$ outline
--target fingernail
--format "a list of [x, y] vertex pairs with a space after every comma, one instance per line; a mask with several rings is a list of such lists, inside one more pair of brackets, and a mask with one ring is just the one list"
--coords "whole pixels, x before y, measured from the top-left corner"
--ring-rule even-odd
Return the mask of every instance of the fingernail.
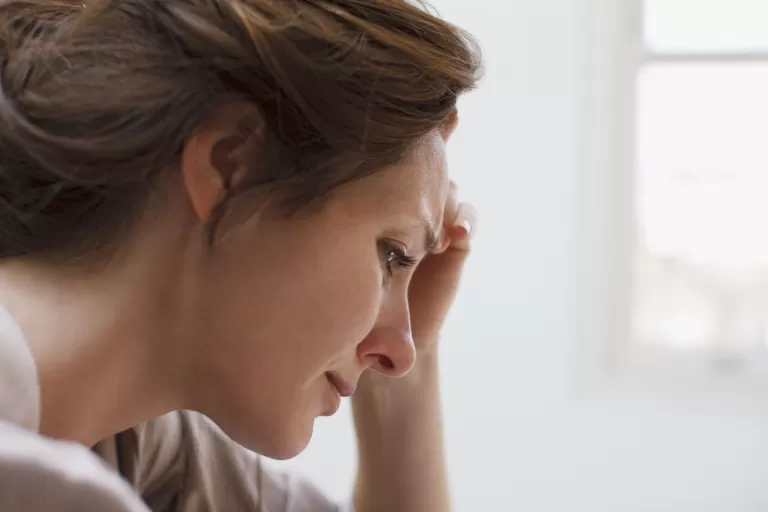
[[457, 236], [465, 237], [471, 234], [472, 227], [468, 219], [458, 221], [454, 228], [457, 232]]

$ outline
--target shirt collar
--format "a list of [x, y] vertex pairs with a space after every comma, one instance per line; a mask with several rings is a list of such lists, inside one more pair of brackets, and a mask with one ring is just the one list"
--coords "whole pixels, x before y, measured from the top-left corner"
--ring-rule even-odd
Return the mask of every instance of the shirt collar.
[[5, 308], [0, 307], [0, 420], [12, 423], [29, 430], [38, 431], [40, 418], [40, 392], [36, 367], [33, 355], [20, 328], [16, 322]]

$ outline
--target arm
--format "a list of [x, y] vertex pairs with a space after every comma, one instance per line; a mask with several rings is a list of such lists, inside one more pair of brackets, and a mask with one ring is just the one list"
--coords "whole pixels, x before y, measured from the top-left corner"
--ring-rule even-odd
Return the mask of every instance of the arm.
[[383, 382], [371, 375], [363, 381], [353, 400], [354, 416], [358, 435], [359, 467], [355, 498], [356, 512], [441, 512], [450, 510], [444, 458], [441, 409], [440, 404], [437, 356], [422, 357], [408, 376], [391, 382]]
[[438, 341], [443, 324], [454, 298], [465, 259], [469, 250], [470, 235], [475, 222], [475, 212], [469, 205], [457, 205], [454, 186], [446, 204], [446, 223], [442, 250], [425, 258], [419, 265], [412, 278], [408, 292], [412, 332], [418, 359], [412, 371], [401, 379], [388, 379], [379, 375], [365, 375], [352, 401], [358, 441], [359, 467], [355, 496], [356, 512], [448, 512], [450, 507], [444, 454], [438, 371]]

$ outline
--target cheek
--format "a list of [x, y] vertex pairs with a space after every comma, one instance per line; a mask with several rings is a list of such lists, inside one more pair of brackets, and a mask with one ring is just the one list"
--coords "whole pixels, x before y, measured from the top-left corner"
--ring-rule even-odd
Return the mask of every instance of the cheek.
[[259, 263], [231, 260], [226, 281], [230, 282], [228, 308], [224, 315], [230, 318], [229, 337], [253, 358], [268, 360], [282, 368], [289, 366], [301, 372], [314, 368], [320, 368], [354, 350], [370, 331], [376, 322], [382, 298], [381, 271], [374, 250], [342, 240], [330, 245], [327, 240], [306, 240], [300, 244], [291, 244], [280, 250], [276, 246], [266, 253], [262, 251]]
[[354, 257], [351, 252], [346, 254], [319, 258], [315, 260], [311, 271], [297, 273], [291, 278], [295, 308], [295, 312], [300, 318], [301, 332], [294, 333], [315, 346], [306, 348], [309, 353], [325, 352], [328, 357], [332, 357], [342, 351], [352, 350], [372, 329], [379, 312], [382, 292], [380, 271], [367, 260]]

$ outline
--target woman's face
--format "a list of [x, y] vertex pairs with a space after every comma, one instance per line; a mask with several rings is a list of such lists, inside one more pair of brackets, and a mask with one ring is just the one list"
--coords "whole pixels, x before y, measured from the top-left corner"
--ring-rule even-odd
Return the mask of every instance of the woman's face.
[[341, 394], [352, 393], [362, 373], [369, 369], [395, 377], [408, 373], [416, 357], [411, 336], [407, 290], [414, 265], [426, 255], [434, 234], [439, 235], [449, 185], [444, 158], [444, 134], [434, 133], [400, 164], [339, 188], [320, 212], [288, 219], [257, 216], [226, 233], [202, 263], [197, 284], [201, 297], [195, 313], [195, 332], [189, 350], [196, 370], [192, 406], [207, 414], [235, 440], [269, 457], [286, 458], [298, 454], [310, 440], [315, 417], [333, 414], [339, 406]]

